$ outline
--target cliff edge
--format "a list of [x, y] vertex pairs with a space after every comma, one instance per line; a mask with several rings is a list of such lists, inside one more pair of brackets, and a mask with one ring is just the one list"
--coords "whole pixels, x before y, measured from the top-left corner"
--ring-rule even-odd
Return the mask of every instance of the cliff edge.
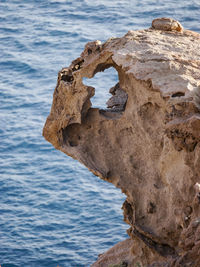
[[[179, 22], [169, 18], [161, 18], [153, 20], [151, 28], [137, 31], [129, 31], [123, 38], [111, 38], [103, 44], [99, 41], [89, 42], [82, 53], [68, 68], [64, 68], [59, 72], [57, 84], [54, 93], [51, 111], [46, 121], [43, 131], [44, 138], [56, 148], [84, 164], [94, 174], [120, 188], [127, 198], [123, 205], [124, 219], [130, 226], [128, 233], [130, 238], [118, 244], [101, 256], [93, 266], [108, 266], [115, 263], [121, 266], [185, 266], [200, 267], [200, 261], [200, 34], [184, 29]], [[119, 82], [110, 89], [111, 97], [107, 103], [109, 108], [102, 110], [91, 106], [91, 99], [96, 89], [83, 83], [83, 77], [91, 78], [97, 73], [113, 66], [118, 71]]]

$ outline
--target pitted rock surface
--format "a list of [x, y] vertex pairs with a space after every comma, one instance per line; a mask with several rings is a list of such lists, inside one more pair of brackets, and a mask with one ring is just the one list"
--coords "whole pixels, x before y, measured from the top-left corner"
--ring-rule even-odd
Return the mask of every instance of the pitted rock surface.
[[[130, 266], [172, 266], [200, 266], [200, 233], [197, 221], [200, 216], [200, 194], [198, 184], [200, 184], [200, 34], [183, 29], [180, 23], [171, 19], [162, 18], [153, 21], [151, 29], [135, 31], [130, 31], [122, 38], [112, 38], [103, 44], [99, 41], [88, 43], [80, 56], [67, 68], [63, 68], [59, 73], [51, 110], [44, 127], [43, 134], [47, 141], [51, 142], [56, 148], [84, 164], [94, 174], [120, 188], [127, 198], [123, 205], [124, 219], [130, 226], [129, 233], [130, 239], [121, 243], [102, 256], [93, 266], [109, 266], [109, 264], [118, 264], [120, 260]], [[91, 78], [97, 73], [113, 66], [118, 71], [119, 83], [110, 90], [111, 98], [108, 102], [108, 108], [104, 110], [93, 108], [90, 100], [96, 89], [83, 83], [83, 77]]]

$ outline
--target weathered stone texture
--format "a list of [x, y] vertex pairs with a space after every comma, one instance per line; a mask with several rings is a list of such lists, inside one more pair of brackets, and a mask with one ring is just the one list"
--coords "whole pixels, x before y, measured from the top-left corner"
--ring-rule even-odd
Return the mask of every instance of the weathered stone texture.
[[[125, 220], [130, 226], [129, 232], [130, 240], [122, 244], [123, 249], [120, 257], [109, 255], [117, 255], [118, 247], [100, 258], [94, 266], [107, 266], [111, 264], [118, 263], [120, 258], [130, 266], [172, 266], [200, 266], [200, 192], [198, 185], [200, 181], [200, 34], [183, 29], [179, 22], [169, 19], [163, 18], [154, 20], [150, 29], [135, 31], [129, 31], [123, 38], [112, 38], [103, 44], [99, 41], [88, 43], [80, 57], [72, 62], [69, 68], [64, 68], [59, 72], [57, 85], [54, 94], [52, 107], [43, 131], [44, 137], [58, 149], [78, 160], [86, 166], [96, 175], [120, 188], [127, 198], [123, 206]], [[108, 109], [104, 110], [91, 107], [90, 98], [95, 94], [95, 88], [83, 84], [83, 77], [91, 78], [97, 73], [113, 66], [117, 70], [120, 82], [109, 91], [113, 95], [108, 102]]]

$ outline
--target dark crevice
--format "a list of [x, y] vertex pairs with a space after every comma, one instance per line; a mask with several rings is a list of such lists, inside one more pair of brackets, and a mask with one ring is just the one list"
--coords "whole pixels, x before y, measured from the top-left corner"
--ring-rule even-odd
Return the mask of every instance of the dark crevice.
[[62, 75], [61, 80], [68, 82], [72, 82], [74, 79], [72, 75], [64, 75], [66, 74]]
[[61, 78], [60, 79], [66, 82], [71, 83], [74, 79], [74, 77], [73, 77], [71, 69], [65, 68], [67, 69], [63, 69], [60, 74], [61, 76]]
[[126, 200], [124, 201], [126, 202], [124, 202], [122, 207], [124, 212], [124, 221], [131, 225], [134, 223], [134, 212], [130, 203]]
[[72, 124], [63, 129], [62, 130], [62, 134], [63, 142], [64, 144], [68, 144], [69, 146], [74, 147], [78, 146], [81, 140], [81, 136], [79, 134], [81, 125], [77, 123], [73, 123], [75, 124]]
[[185, 96], [185, 93], [181, 92], [176, 92], [178, 93], [175, 93], [171, 96], [174, 97], [178, 97]]
[[162, 256], [165, 257], [171, 256], [172, 257], [177, 257], [177, 253], [174, 248], [171, 247], [167, 244], [161, 244], [157, 242], [156, 242], [150, 238], [141, 233], [136, 229], [134, 228], [132, 232], [132, 233], [143, 241], [146, 245], [152, 249], [153, 249]]
[[88, 51], [88, 55], [92, 54], [92, 49], [88, 48], [87, 53]]
[[72, 71], [75, 71], [80, 70], [81, 67], [84, 62], [84, 59], [79, 59], [79, 58], [71, 63], [74, 65], [72, 67]]

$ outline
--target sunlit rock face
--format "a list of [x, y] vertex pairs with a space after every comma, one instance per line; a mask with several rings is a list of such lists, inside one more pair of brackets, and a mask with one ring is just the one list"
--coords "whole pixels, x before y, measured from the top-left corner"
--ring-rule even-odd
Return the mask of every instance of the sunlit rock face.
[[[200, 86], [200, 34], [184, 30], [180, 23], [172, 19], [162, 18], [153, 21], [151, 28], [137, 31], [129, 31], [123, 38], [112, 38], [103, 44], [99, 41], [89, 42], [82, 53], [68, 68], [64, 68], [59, 72], [57, 84], [54, 93], [51, 111], [44, 126], [43, 135], [56, 148], [84, 164], [94, 174], [120, 188], [127, 198], [123, 205], [124, 219], [130, 226], [128, 233], [131, 238], [118, 244], [105, 254], [101, 255], [93, 266], [108, 266], [112, 264], [122, 264], [118, 266], [200, 266]], [[118, 71], [119, 82], [110, 89], [111, 97], [107, 102], [108, 108], [104, 110], [92, 107], [90, 99], [95, 93], [95, 88], [83, 83], [83, 77], [92, 78], [96, 73], [112, 67]]]

